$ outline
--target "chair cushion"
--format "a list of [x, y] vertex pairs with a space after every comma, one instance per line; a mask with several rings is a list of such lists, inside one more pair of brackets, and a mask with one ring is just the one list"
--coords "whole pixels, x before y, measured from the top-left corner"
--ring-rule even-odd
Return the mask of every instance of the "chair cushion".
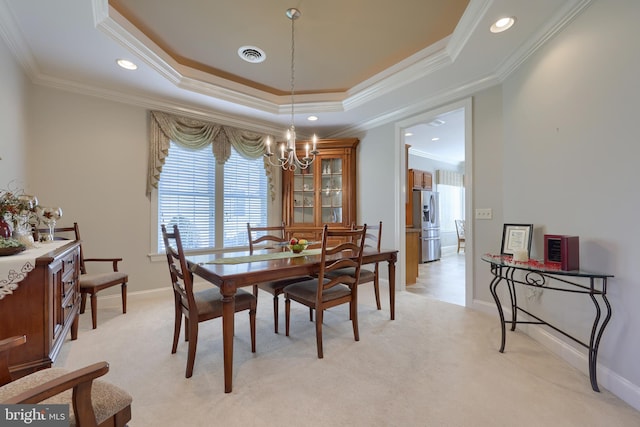
[[121, 272], [106, 272], [108, 273], [88, 274], [83, 274], [79, 276], [79, 282], [80, 288], [90, 288], [99, 287], [105, 285], [109, 283], [120, 283], [128, 281], [128, 274]]
[[[210, 315], [214, 317], [218, 317], [222, 316], [222, 296], [217, 287], [212, 287], [194, 293], [194, 297], [199, 315]], [[236, 312], [249, 309], [256, 300], [255, 296], [248, 292], [241, 289], [238, 289], [235, 296], [235, 310]]]
[[257, 287], [268, 292], [275, 296], [276, 296], [282, 293], [284, 288], [289, 285], [295, 283], [306, 280], [313, 279], [309, 276], [302, 276], [300, 277], [292, 278], [275, 281], [259, 283]]
[[[296, 297], [299, 301], [300, 299], [311, 303], [315, 302], [318, 283], [318, 279], [312, 279], [306, 281], [300, 282], [287, 286], [284, 290], [284, 292]], [[327, 301], [346, 296], [350, 294], [350, 287], [339, 284], [327, 290], [323, 291], [323, 301]], [[324, 282], [329, 282], [326, 278]]]
[[[324, 274], [328, 277], [335, 277], [343, 275], [347, 275], [352, 276], [355, 274], [355, 267], [345, 267], [327, 272]], [[374, 281], [375, 276], [373, 271], [362, 268], [361, 267], [360, 274], [359, 284], [365, 283]]]
[[[132, 396], [128, 393], [120, 388], [106, 381], [98, 379], [93, 381], [91, 394], [94, 411], [96, 417], [97, 425], [106, 420], [132, 403]], [[60, 368], [51, 368], [38, 371], [0, 387], [0, 402], [4, 401], [25, 391], [36, 386], [59, 377], [70, 372], [69, 370]], [[76, 425], [72, 402], [72, 388], [41, 402], [42, 404], [69, 404], [70, 427]]]

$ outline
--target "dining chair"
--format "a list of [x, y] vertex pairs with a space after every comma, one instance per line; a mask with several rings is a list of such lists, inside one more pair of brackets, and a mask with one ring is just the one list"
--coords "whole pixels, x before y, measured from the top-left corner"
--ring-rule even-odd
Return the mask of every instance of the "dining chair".
[[[80, 313], [85, 313], [87, 295], [90, 295], [90, 299], [92, 320], [92, 328], [97, 329], [97, 293], [110, 287], [120, 285], [121, 289], [122, 307], [123, 314], [126, 314], [127, 300], [127, 292], [128, 274], [118, 270], [118, 263], [122, 261], [122, 258], [84, 258], [84, 253], [81, 243], [80, 248], [80, 268], [79, 285], [81, 296], [81, 302]], [[65, 238], [60, 233], [67, 233], [75, 238], [75, 240], [81, 241], [80, 233], [78, 223], [75, 221], [73, 227], [60, 227], [54, 228], [54, 237], [56, 240]], [[110, 271], [104, 272], [88, 273], [86, 263], [93, 263], [111, 263]], [[37, 229], [34, 238], [37, 240], [38, 233], [48, 233], [50, 229]]]
[[[186, 372], [185, 377], [190, 378], [193, 373], [197, 344], [199, 323], [221, 317], [223, 313], [222, 296], [217, 287], [212, 287], [196, 292], [193, 288], [193, 275], [187, 265], [178, 226], [173, 224], [173, 233], [166, 231], [166, 227], [163, 223], [161, 227], [174, 296], [175, 316], [173, 342], [171, 354], [176, 354], [183, 315], [185, 319], [185, 339], [188, 343], [188, 350]], [[235, 312], [249, 310], [251, 342], [251, 351], [255, 353], [256, 311], [257, 299], [250, 293], [238, 288], [235, 298]]]
[[[286, 336], [289, 336], [290, 328], [290, 311], [291, 299], [316, 311], [315, 323], [318, 358], [323, 358], [322, 329], [324, 310], [339, 305], [348, 303], [355, 341], [359, 341], [357, 309], [357, 291], [363, 254], [365, 237], [367, 228], [366, 224], [361, 228], [350, 230], [330, 230], [326, 224], [323, 230], [320, 269], [317, 277], [290, 285], [284, 288], [285, 304]], [[345, 274], [329, 277], [330, 273], [343, 268], [354, 268], [354, 275]], [[335, 238], [344, 239], [342, 243], [332, 247], [327, 244], [328, 240]]]
[[457, 240], [457, 253], [460, 253], [460, 249], [466, 250], [465, 233], [465, 220], [455, 220], [455, 224], [456, 228], [458, 242]]
[[61, 368], [48, 368], [36, 371], [20, 378], [13, 380], [9, 371], [8, 358], [9, 351], [25, 343], [27, 338], [23, 335], [11, 337], [0, 340], [0, 406], [22, 404], [67, 405], [69, 409], [69, 418], [66, 425], [81, 427], [97, 426], [102, 427], [124, 427], [131, 418], [131, 410], [132, 396], [124, 390], [106, 381], [98, 379], [109, 371], [108, 363], [103, 361], [72, 371]]
[[[373, 268], [374, 269], [362, 268], [360, 270], [359, 284], [368, 283], [373, 282], [375, 299], [378, 310], [381, 310], [381, 306], [379, 284], [379, 263], [375, 262]], [[382, 220], [377, 225], [367, 226], [364, 244], [365, 248], [374, 248], [379, 252], [381, 247], [382, 225]], [[353, 276], [355, 275], [355, 269], [352, 267], [348, 267], [332, 271], [328, 273], [328, 277], [334, 277], [340, 275], [347, 274]], [[352, 229], [360, 228], [352, 223]]]
[[[279, 245], [284, 245], [289, 240], [285, 238], [285, 225], [277, 226], [253, 227], [247, 222], [247, 228], [250, 254], [253, 255], [255, 249], [260, 249], [275, 248]], [[253, 286], [253, 295], [258, 299], [258, 288], [270, 293], [273, 297], [274, 327], [274, 332], [278, 334], [279, 316], [279, 295], [283, 293], [283, 289], [290, 284], [300, 281], [310, 279], [309, 275], [285, 279], [258, 283]]]

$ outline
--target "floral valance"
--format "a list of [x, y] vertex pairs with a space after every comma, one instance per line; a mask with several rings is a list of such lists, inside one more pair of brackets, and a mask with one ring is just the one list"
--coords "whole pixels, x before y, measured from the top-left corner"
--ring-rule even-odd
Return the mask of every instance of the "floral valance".
[[[149, 159], [146, 196], [151, 194], [152, 189], [157, 187], [165, 160], [169, 152], [170, 141], [187, 148], [198, 149], [211, 145], [212, 151], [217, 163], [223, 164], [230, 158], [232, 146], [242, 156], [248, 159], [256, 159], [262, 157], [265, 150], [266, 135], [196, 119], [174, 115], [158, 111], [150, 111], [150, 134]], [[275, 199], [275, 191], [272, 178], [273, 170], [266, 157], [264, 157], [264, 163], [265, 173], [268, 179], [271, 197]]]

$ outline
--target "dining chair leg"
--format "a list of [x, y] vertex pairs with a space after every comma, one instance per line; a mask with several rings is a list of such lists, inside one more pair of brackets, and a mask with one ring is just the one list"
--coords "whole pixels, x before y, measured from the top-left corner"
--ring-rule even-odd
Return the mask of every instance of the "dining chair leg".
[[316, 310], [316, 330], [317, 348], [317, 352], [318, 358], [322, 359], [323, 357], [322, 333], [323, 311], [325, 310]]
[[254, 305], [249, 311], [250, 322], [251, 344], [252, 353], [256, 353], [256, 308]]
[[83, 292], [81, 294], [81, 301], [80, 314], [82, 314], [85, 312], [86, 306], [86, 302], [87, 294]]
[[188, 351], [186, 372], [185, 377], [188, 378], [192, 377], [194, 365], [197, 346], [198, 322], [196, 321], [191, 325], [189, 327], [189, 340]]
[[257, 299], [258, 295], [258, 289], [259, 289], [257, 285], [253, 285], [253, 294]]
[[309, 319], [312, 323], [313, 319], [313, 309], [311, 308], [309, 308]]
[[96, 293], [92, 293], [90, 299], [91, 297], [91, 307], [92, 325], [93, 329], [97, 329], [97, 295]]
[[379, 310], [381, 310], [381, 304], [380, 295], [379, 282], [378, 277], [375, 277], [374, 282], [374, 290], [377, 308]]
[[278, 313], [279, 307], [279, 299], [277, 295], [273, 297], [273, 302], [274, 322], [274, 331], [277, 335], [278, 331], [278, 325], [279, 311]]
[[174, 332], [172, 348], [171, 354], [176, 354], [178, 344], [181, 327], [182, 317], [182, 313], [179, 306], [176, 300], [175, 307], [175, 313]]
[[121, 288], [122, 304], [123, 314], [126, 314], [127, 310], [127, 283], [125, 282], [126, 283], [122, 283]]
[[358, 327], [357, 308], [357, 304], [355, 300], [350, 303], [350, 305], [351, 319], [353, 328], [354, 336], [355, 341], [359, 341], [359, 331]]
[[289, 298], [285, 298], [285, 330], [286, 336], [289, 336], [290, 318], [290, 300]]

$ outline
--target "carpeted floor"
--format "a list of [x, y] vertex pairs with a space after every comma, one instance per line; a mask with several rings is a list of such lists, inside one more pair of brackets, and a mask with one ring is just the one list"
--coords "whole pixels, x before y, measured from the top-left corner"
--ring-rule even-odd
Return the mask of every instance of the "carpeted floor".
[[[257, 353], [250, 353], [248, 314], [241, 313], [236, 316], [233, 393], [223, 393], [223, 378], [220, 318], [201, 324], [194, 374], [189, 380], [184, 378], [187, 344], [181, 341], [177, 354], [170, 354], [173, 324], [173, 302], [169, 290], [140, 295], [131, 292], [127, 315], [121, 315], [118, 298], [102, 298], [99, 305], [98, 328], [92, 331], [89, 313], [81, 315], [79, 339], [65, 344], [55, 366], [77, 368], [103, 359], [110, 362], [110, 371], [105, 378], [129, 391], [133, 396], [131, 427], [154, 426], [498, 426], [640, 426], [640, 413], [605, 390], [600, 393], [592, 392], [588, 377], [555, 356], [522, 333], [508, 333], [506, 353], [497, 352], [500, 331], [497, 318], [456, 305], [408, 292], [397, 293], [396, 320], [389, 321], [388, 296], [383, 290], [383, 311], [376, 311], [370, 284], [360, 287], [360, 342], [354, 341], [346, 306], [334, 308], [324, 315], [324, 360], [317, 359], [314, 326], [308, 319], [307, 309], [293, 303], [291, 336], [273, 334], [272, 296], [261, 292], [258, 310]], [[284, 330], [284, 304], [281, 300], [281, 326]]]

